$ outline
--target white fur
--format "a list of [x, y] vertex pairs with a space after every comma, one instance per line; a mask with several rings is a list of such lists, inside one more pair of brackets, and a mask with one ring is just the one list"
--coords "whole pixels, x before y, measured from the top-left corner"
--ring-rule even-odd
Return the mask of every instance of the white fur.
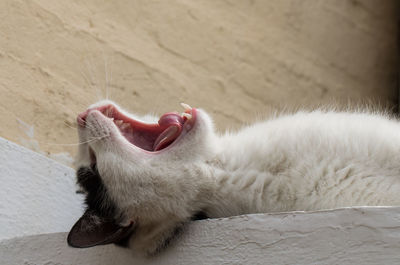
[[[211, 120], [204, 111], [199, 110], [196, 124], [188, 134], [177, 139], [175, 144], [156, 154], [148, 153], [132, 145], [123, 138], [113, 123], [96, 110], [89, 112], [87, 119], [88, 129], [80, 129], [80, 141], [87, 141], [95, 137], [104, 137], [99, 140], [81, 145], [77, 165], [88, 165], [88, 145], [94, 150], [99, 172], [112, 198], [116, 202], [125, 221], [134, 220], [139, 226], [136, 233], [131, 239], [133, 247], [153, 253], [169, 238], [175, 229], [190, 219], [197, 211], [203, 211], [210, 217], [221, 217], [251, 213], [299, 210], [312, 210], [361, 205], [400, 205], [400, 127], [399, 122], [377, 114], [321, 111], [304, 112], [283, 116], [245, 128], [237, 133], [227, 133], [221, 136], [215, 134]], [[111, 103], [107, 101], [96, 104], [98, 106]]]

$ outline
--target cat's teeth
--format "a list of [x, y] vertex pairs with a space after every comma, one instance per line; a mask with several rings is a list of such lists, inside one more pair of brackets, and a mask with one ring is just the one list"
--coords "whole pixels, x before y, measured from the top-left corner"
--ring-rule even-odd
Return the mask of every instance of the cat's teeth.
[[192, 115], [188, 113], [182, 113], [182, 117], [186, 117], [189, 121], [192, 117]]
[[110, 121], [114, 121], [114, 117], [109, 118], [112, 120]]
[[120, 127], [120, 129], [125, 130], [130, 127], [132, 126], [128, 123], [124, 123], [118, 127]]
[[180, 103], [180, 104], [185, 110], [186, 111], [191, 111], [192, 109], [192, 107], [187, 104], [183, 103]]
[[110, 105], [104, 112], [105, 116], [109, 117], [110, 119], [112, 117], [113, 109], [112, 105], [111, 107]]
[[115, 120], [114, 122], [117, 126], [121, 126], [123, 123], [123, 121], [121, 120]]

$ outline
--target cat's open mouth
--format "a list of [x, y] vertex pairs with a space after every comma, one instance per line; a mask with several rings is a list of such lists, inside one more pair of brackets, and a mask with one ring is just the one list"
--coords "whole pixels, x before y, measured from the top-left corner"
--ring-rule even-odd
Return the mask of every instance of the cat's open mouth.
[[[94, 109], [101, 112], [105, 116], [112, 120], [114, 124], [119, 130], [122, 136], [129, 142], [137, 147], [147, 151], [154, 152], [162, 150], [169, 146], [177, 140], [179, 136], [182, 136], [192, 129], [196, 120], [196, 109], [184, 104], [185, 112], [181, 114], [177, 112], [172, 112], [166, 113], [160, 117], [158, 123], [151, 124], [142, 122], [129, 117], [118, 110], [116, 106], [109, 104]], [[79, 126], [86, 127], [86, 117], [92, 109], [78, 115], [77, 119]]]

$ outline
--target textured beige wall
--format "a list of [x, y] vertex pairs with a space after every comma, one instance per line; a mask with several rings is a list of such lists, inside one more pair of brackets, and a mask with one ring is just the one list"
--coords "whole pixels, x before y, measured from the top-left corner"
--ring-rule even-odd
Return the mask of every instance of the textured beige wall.
[[178, 103], [183, 101], [197, 107], [202, 107], [212, 113], [219, 129], [234, 128], [285, 106], [312, 106], [320, 103], [372, 100], [391, 105], [396, 104], [397, 42], [397, 23], [398, 5], [396, 0], [339, 0], [335, 1], [315, 0], [232, 1], [210, 0], [134, 1], [130, 0], [104, 1], [1, 0], [0, 5], [0, 123], [0, 136], [20, 143], [25, 136], [17, 119], [34, 126], [35, 134], [41, 149], [52, 153], [66, 151], [73, 153], [76, 147], [60, 144], [77, 142], [73, 125], [76, 114], [98, 98], [108, 96], [130, 110], [140, 113], [152, 112], [159, 113], [179, 109]]

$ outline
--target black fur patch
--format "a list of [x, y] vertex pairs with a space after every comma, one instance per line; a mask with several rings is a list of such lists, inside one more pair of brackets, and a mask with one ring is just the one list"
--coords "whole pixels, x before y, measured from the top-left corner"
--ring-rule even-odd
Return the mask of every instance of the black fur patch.
[[87, 192], [85, 202], [87, 206], [87, 210], [94, 212], [98, 216], [109, 219], [114, 219], [117, 212], [117, 208], [115, 203], [111, 200], [107, 193], [107, 189], [104, 184], [98, 171], [96, 165], [89, 167], [82, 167], [77, 170], [77, 180], [78, 184], [82, 186]]
[[198, 220], [208, 219], [209, 218], [206, 214], [205, 212], [201, 211], [199, 212], [198, 212], [192, 216], [191, 220], [193, 221]]
[[128, 234], [128, 235], [117, 242], [115, 242], [115, 246], [116, 245], [123, 248], [129, 248], [129, 240], [133, 233], [134, 232]]

